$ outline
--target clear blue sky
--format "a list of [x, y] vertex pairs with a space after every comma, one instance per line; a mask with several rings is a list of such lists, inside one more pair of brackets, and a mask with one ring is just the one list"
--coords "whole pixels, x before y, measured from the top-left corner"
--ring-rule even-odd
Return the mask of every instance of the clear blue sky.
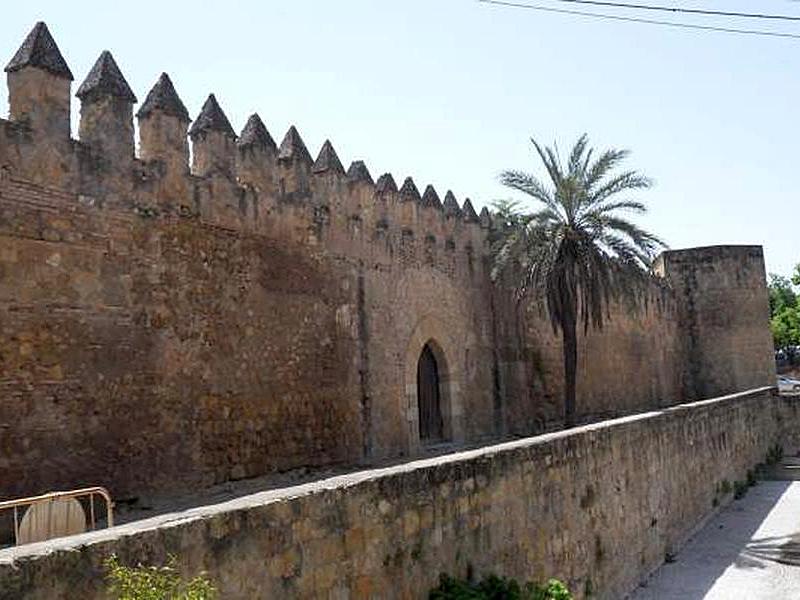
[[[0, 19], [0, 57], [7, 62], [37, 19], [46, 21], [76, 77], [73, 92], [103, 49], [111, 50], [141, 101], [162, 70], [168, 72], [193, 117], [213, 90], [238, 131], [252, 111], [258, 111], [278, 144], [289, 125], [295, 123], [313, 154], [330, 137], [343, 162], [364, 158], [374, 176], [390, 170], [398, 181], [410, 173], [420, 187], [432, 182], [441, 195], [450, 187], [461, 201], [468, 196], [479, 206], [510, 194], [496, 182], [502, 168], [538, 169], [528, 141], [530, 136], [565, 147], [586, 131], [595, 145], [625, 147], [634, 151], [630, 163], [655, 179], [657, 187], [641, 196], [652, 210], [642, 221], [675, 248], [722, 243], [764, 244], [769, 271], [787, 273], [800, 259], [800, 201], [797, 190], [800, 89], [800, 41], [704, 33], [486, 6], [474, 0], [306, 0], [246, 2], [72, 2], [43, 0], [17, 4]], [[800, 3], [786, 1], [671, 0], [665, 4], [731, 10], [769, 11], [800, 15]], [[782, 28], [800, 33], [800, 23]], [[72, 104], [77, 124], [78, 101]], [[6, 107], [4, 85], [0, 101]]]

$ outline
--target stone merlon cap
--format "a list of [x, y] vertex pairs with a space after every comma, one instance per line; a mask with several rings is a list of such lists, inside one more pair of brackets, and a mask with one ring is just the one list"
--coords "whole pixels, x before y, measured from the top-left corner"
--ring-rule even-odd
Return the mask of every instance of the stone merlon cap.
[[232, 138], [236, 138], [236, 135], [227, 117], [221, 108], [213, 93], [208, 96], [202, 107], [199, 115], [192, 125], [188, 132], [190, 137], [194, 137], [201, 133], [208, 131], [217, 131], [225, 134]]
[[265, 150], [276, 151], [277, 146], [258, 114], [254, 113], [248, 118], [247, 122], [240, 135], [238, 142], [238, 147], [257, 147]]
[[347, 172], [347, 177], [349, 181], [356, 182], [361, 182], [370, 184], [374, 184], [373, 179], [363, 160], [358, 160], [352, 162]]
[[312, 172], [317, 173], [331, 172], [342, 175], [345, 174], [344, 168], [337, 154], [330, 141], [326, 139], [312, 168]]
[[398, 191], [396, 183], [391, 173], [385, 173], [379, 177], [376, 184], [376, 191], [379, 193], [394, 193]]
[[191, 121], [187, 109], [177, 94], [172, 82], [166, 73], [162, 73], [157, 82], [147, 95], [144, 102], [136, 114], [139, 119], [146, 117], [155, 111], [159, 111], [165, 114], [176, 117], [187, 123]]
[[460, 217], [462, 214], [461, 209], [452, 191], [448, 190], [445, 196], [443, 207], [446, 216], [451, 216]]
[[111, 96], [126, 100], [131, 103], [136, 103], [137, 99], [121, 72], [110, 51], [104, 50], [77, 91], [76, 96], [83, 101], [90, 102], [103, 97]]
[[436, 208], [442, 208], [441, 202], [438, 195], [433, 185], [427, 185], [422, 197], [421, 202], [422, 206]]
[[299, 160], [308, 163], [312, 163], [312, 159], [296, 127], [292, 125], [287, 132], [279, 148], [278, 159], [286, 161]]
[[405, 180], [399, 191], [400, 195], [405, 197], [408, 199], [412, 199], [418, 201], [420, 200], [420, 195], [418, 190], [412, 178], [413, 177], [408, 176]]
[[475, 223], [479, 222], [479, 218], [473, 207], [471, 202], [468, 197], [464, 202], [462, 210], [464, 217], [465, 221]]
[[491, 216], [489, 211], [487, 207], [483, 207], [480, 213], [480, 223], [482, 227], [491, 227]]
[[5, 72], [15, 72], [27, 67], [34, 67], [47, 71], [56, 76], [72, 80], [73, 76], [59, 49], [44, 22], [38, 22], [26, 38], [14, 56], [5, 68]]

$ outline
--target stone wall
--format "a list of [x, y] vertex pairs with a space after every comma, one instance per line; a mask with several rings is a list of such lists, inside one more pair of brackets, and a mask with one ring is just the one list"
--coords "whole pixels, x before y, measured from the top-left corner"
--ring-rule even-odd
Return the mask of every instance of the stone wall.
[[355, 276], [349, 268], [289, 244], [241, 236], [189, 220], [144, 218], [83, 208], [75, 198], [8, 181], [0, 193], [0, 301], [4, 317], [0, 323], [2, 402], [0, 406], [2, 495], [10, 497], [95, 482], [109, 486], [117, 497], [170, 488], [185, 489], [295, 466], [357, 461], [361, 455], [358, 375], [352, 356], [357, 356]]
[[358, 462], [364, 458], [419, 452], [414, 419], [416, 364], [422, 344], [434, 338], [442, 350], [442, 384], [447, 393], [452, 440], [461, 442], [492, 436], [491, 332], [480, 286], [464, 286], [454, 281], [459, 260], [451, 250], [451, 273], [409, 257], [400, 265], [383, 255], [370, 261], [283, 236], [234, 231], [191, 217], [152, 215], [83, 205], [77, 196], [8, 178], [0, 184], [0, 304], [6, 317], [0, 324], [4, 401], [0, 407], [3, 430], [0, 470], [6, 482], [0, 494], [11, 497], [92, 482], [108, 486], [118, 498], [154, 490], [191, 489], [217, 482], [303, 466]]
[[[617, 416], [678, 403], [682, 398], [681, 372], [683, 357], [676, 302], [672, 290], [660, 282], [653, 282], [639, 303], [617, 302], [609, 307], [602, 329], [578, 330], [577, 415], [584, 421]], [[533, 417], [541, 423], [558, 423], [562, 416], [564, 379], [562, 338], [560, 332], [554, 333], [548, 316], [535, 306], [530, 306], [524, 316], [525, 353], [530, 370], [528, 376], [538, 399], [536, 411], [530, 410], [530, 403], [519, 406], [514, 419], [509, 419], [509, 423], [520, 424]], [[519, 403], [523, 395], [515, 394], [513, 398]]]
[[[427, 185], [422, 194], [410, 176], [399, 186], [388, 172], [375, 181], [362, 160], [345, 169], [329, 141], [314, 160], [294, 126], [277, 146], [258, 114], [250, 117], [238, 136], [212, 93], [193, 122], [167, 74], [162, 74], [137, 110], [138, 145], [133, 127], [136, 98], [109, 52], [104, 52], [80, 86], [80, 140], [70, 133], [72, 74], [45, 25], [39, 22], [7, 67], [10, 119], [0, 121], [0, 489], [0, 499], [101, 483], [117, 498], [194, 489], [217, 482], [302, 467], [363, 462], [421, 454], [416, 368], [423, 347], [428, 343], [437, 358], [446, 443], [456, 447], [559, 426], [562, 407], [561, 345], [545, 319], [490, 281], [486, 262], [490, 214]], [[692, 398], [769, 383], [768, 341], [762, 256], [753, 249], [670, 254], [642, 312], [614, 305], [606, 328], [580, 338], [578, 409], [583, 420], [674, 404], [687, 392]]]
[[760, 246], [714, 246], [665, 252], [658, 260], [656, 268], [678, 297], [678, 316], [684, 355], [683, 396], [687, 399], [698, 399], [763, 385], [772, 385], [775, 380], [775, 363], [770, 330], [766, 325], [769, 319], [769, 307], [763, 251]]
[[0, 551], [0, 598], [22, 600], [73, 598], [102, 598], [102, 560], [114, 552], [125, 562], [160, 563], [170, 552], [179, 557], [181, 568], [190, 574], [206, 569], [228, 599], [318, 597], [385, 598], [424, 598], [442, 571], [464, 577], [470, 568], [477, 574], [492, 572], [524, 578], [560, 577], [582, 598], [590, 588], [594, 598], [621, 598], [680, 546], [717, 506], [731, 499], [718, 490], [722, 481], [744, 480], [746, 471], [763, 460], [769, 446], [784, 439], [796, 442], [800, 418], [796, 406], [764, 389], [585, 426], [567, 431], [268, 492], [75, 537]]
[[0, 120], [0, 379], [3, 395], [0, 412], [0, 498], [93, 484], [106, 485], [117, 498], [180, 490], [184, 493], [212, 483], [292, 469], [420, 453], [416, 396], [416, 364], [424, 343], [437, 347], [448, 442], [475, 442], [498, 434], [493, 414], [491, 311], [483, 259], [486, 228], [467, 199], [461, 206], [450, 192], [441, 200], [431, 185], [421, 194], [409, 176], [399, 189], [390, 173], [375, 182], [363, 162], [355, 160], [346, 172], [329, 141], [314, 161], [294, 126], [278, 147], [257, 115], [252, 115], [238, 137], [212, 94], [193, 123], [167, 74], [162, 75], [138, 109], [139, 156], [134, 155], [133, 105], [138, 101], [109, 53], [104, 51], [80, 87], [80, 141], [70, 138], [71, 73], [44, 23], [38, 23], [8, 66], [10, 121]]

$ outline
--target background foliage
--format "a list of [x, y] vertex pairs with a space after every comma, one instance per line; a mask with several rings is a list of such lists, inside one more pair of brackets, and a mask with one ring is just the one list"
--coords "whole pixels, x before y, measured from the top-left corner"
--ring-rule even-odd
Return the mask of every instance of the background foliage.
[[800, 263], [795, 268], [791, 278], [773, 274], [770, 275], [768, 285], [771, 326], [776, 350], [786, 347], [800, 345], [800, 298], [795, 290], [795, 286], [800, 286]]

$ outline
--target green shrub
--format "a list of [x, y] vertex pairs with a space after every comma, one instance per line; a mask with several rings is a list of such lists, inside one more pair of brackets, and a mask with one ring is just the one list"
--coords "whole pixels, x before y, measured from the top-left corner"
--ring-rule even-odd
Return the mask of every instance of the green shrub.
[[734, 482], [733, 493], [734, 491], [734, 499], [740, 499], [744, 497], [748, 489], [747, 481], [738, 481], [738, 480]]
[[166, 566], [146, 566], [128, 567], [120, 564], [116, 556], [113, 555], [105, 561], [109, 591], [115, 600], [213, 600], [217, 597], [215, 588], [203, 573], [185, 582], [175, 567], [175, 558], [171, 557]]
[[546, 584], [540, 585], [529, 582], [522, 585], [514, 579], [490, 575], [478, 583], [472, 583], [441, 574], [439, 586], [431, 591], [429, 595], [429, 600], [572, 600], [572, 595], [563, 583], [554, 579], [549, 580]]

